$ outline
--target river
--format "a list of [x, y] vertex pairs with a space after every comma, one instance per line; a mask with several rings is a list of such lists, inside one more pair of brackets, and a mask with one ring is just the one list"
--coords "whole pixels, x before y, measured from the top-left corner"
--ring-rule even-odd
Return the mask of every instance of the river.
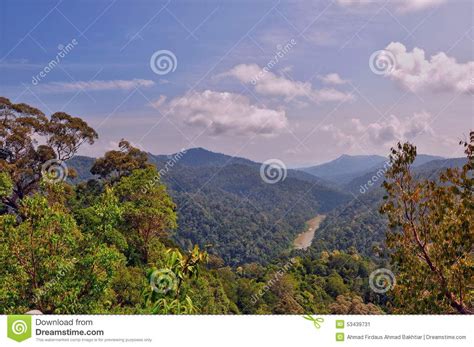
[[326, 215], [318, 215], [311, 219], [306, 222], [307, 226], [307, 230], [299, 234], [294, 241], [294, 249], [301, 249], [306, 250], [311, 244], [315, 234], [315, 232], [319, 227]]

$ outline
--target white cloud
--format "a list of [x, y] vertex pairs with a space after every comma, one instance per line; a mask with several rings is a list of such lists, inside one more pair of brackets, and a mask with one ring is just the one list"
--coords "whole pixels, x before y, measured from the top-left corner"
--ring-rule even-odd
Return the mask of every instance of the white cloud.
[[343, 79], [336, 73], [331, 73], [324, 76], [320, 76], [319, 79], [323, 82], [327, 84], [340, 85], [345, 84], [349, 81]]
[[41, 86], [42, 90], [53, 92], [71, 92], [83, 90], [88, 91], [116, 90], [129, 90], [134, 88], [143, 87], [150, 87], [156, 84], [154, 81], [141, 79], [135, 79], [131, 80], [100, 80], [86, 81], [64, 82], [54, 82], [46, 84]]
[[372, 0], [337, 0], [338, 4], [339, 4], [342, 6], [362, 6], [370, 4], [375, 2]]
[[322, 127], [322, 130], [331, 133], [332, 137], [340, 144], [344, 146], [352, 146], [362, 139], [364, 139], [373, 145], [392, 145], [398, 141], [402, 141], [411, 140], [422, 134], [428, 134], [434, 136], [434, 132], [430, 125], [431, 115], [426, 112], [420, 112], [404, 119], [401, 119], [392, 114], [386, 119], [364, 125], [360, 119], [356, 118], [351, 119], [350, 129], [344, 130], [332, 124]]
[[278, 76], [267, 69], [269, 68], [262, 68], [255, 64], [241, 64], [220, 75], [220, 77], [231, 76], [237, 79], [243, 83], [250, 84], [254, 86], [257, 93], [268, 96], [283, 96], [287, 98], [304, 97], [311, 99], [317, 102], [334, 101], [346, 101], [354, 99], [353, 95], [348, 93], [339, 91], [331, 88], [327, 89], [314, 90], [310, 82], [293, 81], [282, 76]]
[[412, 12], [427, 9], [433, 7], [435, 7], [447, 1], [445, 0], [400, 0], [395, 2], [398, 2], [397, 9], [400, 12]]
[[166, 102], [167, 98], [165, 95], [160, 95], [160, 97], [156, 100], [150, 103], [150, 107], [151, 106], [157, 109], [161, 107]]
[[447, 1], [445, 0], [393, 0], [388, 2], [385, 0], [336, 0], [341, 6], [352, 7], [361, 7], [369, 5], [384, 5], [386, 2], [388, 5], [392, 5], [398, 12], [402, 13], [413, 12], [422, 10], [437, 6]]
[[180, 119], [187, 125], [201, 128], [205, 128], [213, 135], [229, 134], [240, 135], [249, 135], [253, 134], [266, 135], [274, 135], [283, 132], [288, 125], [288, 121], [284, 110], [276, 110], [258, 106], [251, 104], [248, 98], [239, 94], [207, 90], [203, 92], [195, 92], [179, 97], [173, 99], [166, 103], [161, 97], [155, 107]]
[[474, 92], [474, 83], [471, 82], [474, 77], [474, 61], [464, 63], [458, 63], [455, 58], [447, 56], [444, 52], [438, 53], [426, 60], [424, 50], [415, 47], [410, 53], [402, 43], [396, 42], [391, 42], [385, 49], [393, 54], [395, 61], [394, 67], [388, 70], [385, 76], [393, 79], [412, 92], [427, 90], [440, 91], [452, 91], [464, 93], [470, 93]]

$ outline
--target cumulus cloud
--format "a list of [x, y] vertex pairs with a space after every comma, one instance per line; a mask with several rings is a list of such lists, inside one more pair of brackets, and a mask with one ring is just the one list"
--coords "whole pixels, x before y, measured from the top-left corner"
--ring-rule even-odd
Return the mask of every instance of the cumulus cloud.
[[131, 80], [100, 80], [86, 81], [64, 82], [54, 82], [42, 85], [42, 89], [47, 91], [58, 92], [73, 92], [82, 90], [89, 91], [117, 90], [129, 90], [134, 88], [143, 87], [150, 87], [156, 84], [154, 81], [141, 79], [135, 79]]
[[343, 129], [332, 124], [322, 127], [322, 130], [330, 133], [337, 142], [344, 146], [352, 146], [359, 141], [363, 139], [374, 145], [384, 145], [388, 144], [392, 145], [398, 141], [402, 141], [411, 140], [420, 135], [427, 134], [434, 136], [434, 132], [430, 125], [431, 115], [426, 112], [415, 113], [412, 117], [401, 119], [392, 114], [386, 119], [364, 125], [360, 119], [354, 117], [351, 121], [349, 129]]
[[288, 125], [288, 121], [284, 110], [277, 110], [251, 104], [250, 100], [245, 96], [239, 94], [207, 90], [202, 92], [195, 92], [179, 97], [174, 98], [167, 102], [162, 98], [158, 99], [156, 103], [152, 103], [153, 106], [180, 119], [186, 124], [194, 127], [205, 128], [209, 131], [211, 135], [232, 134], [237, 135], [274, 135], [283, 132]]
[[324, 76], [319, 76], [319, 78], [322, 82], [326, 84], [339, 85], [345, 84], [349, 81], [343, 79], [336, 73], [331, 73]]
[[355, 99], [352, 94], [344, 92], [331, 88], [317, 90], [313, 89], [311, 83], [307, 82], [293, 81], [282, 76], [278, 76], [267, 69], [269, 68], [262, 68], [256, 64], [240, 64], [219, 76], [222, 77], [231, 76], [246, 84], [250, 84], [254, 86], [257, 93], [268, 96], [282, 96], [287, 98], [302, 97], [309, 98], [317, 102], [334, 101], [346, 101]]
[[458, 63], [455, 58], [447, 56], [444, 52], [438, 53], [426, 59], [424, 50], [416, 47], [410, 52], [401, 42], [392, 42], [384, 49], [394, 55], [394, 64], [384, 75], [398, 82], [410, 91], [415, 92], [424, 90], [443, 91], [452, 91], [464, 93], [470, 93], [474, 92], [474, 84], [472, 80], [474, 77], [474, 61], [464, 63]]
[[[446, 2], [446, 0], [394, 0], [387, 3], [394, 7], [397, 11], [402, 13], [418, 11], [434, 7]], [[377, 4], [378, 5], [383, 5], [388, 2], [385, 0], [336, 0], [341, 6], [352, 7], [360, 7]]]

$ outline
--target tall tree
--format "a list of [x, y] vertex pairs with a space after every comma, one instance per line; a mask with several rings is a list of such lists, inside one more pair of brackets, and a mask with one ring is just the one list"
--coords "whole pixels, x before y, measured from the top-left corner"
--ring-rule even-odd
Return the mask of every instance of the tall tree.
[[470, 132], [470, 141], [464, 143], [467, 162], [462, 168], [447, 169], [435, 180], [421, 180], [416, 178], [410, 168], [416, 157], [416, 147], [409, 143], [399, 144], [390, 154], [391, 167], [386, 174], [384, 185], [387, 192], [386, 203], [381, 207], [381, 212], [387, 214], [391, 231], [387, 236], [387, 245], [392, 251], [392, 260], [398, 271], [394, 290], [396, 311], [407, 313], [430, 313], [443, 312], [473, 313], [473, 293], [472, 289], [474, 265], [473, 247], [474, 233], [474, 202], [473, 198], [474, 164], [474, 132]]
[[133, 146], [126, 140], [122, 139], [119, 143], [119, 150], [112, 150], [105, 153], [104, 157], [98, 158], [91, 169], [91, 173], [100, 177], [106, 181], [112, 183], [117, 182], [122, 176], [126, 176], [131, 174], [133, 170], [140, 169], [144, 169], [153, 166], [148, 161], [148, 157], [146, 153]]
[[[92, 145], [99, 135], [84, 121], [62, 112], [55, 113], [48, 118], [42, 111], [24, 103], [14, 104], [8, 99], [0, 96], [0, 171], [8, 173], [12, 181], [13, 185], [11, 194], [1, 197], [1, 203], [11, 210], [17, 211], [19, 207], [18, 202], [25, 197], [32, 194], [38, 189], [43, 172], [50, 170], [43, 167], [49, 160], [56, 160], [58, 165], [74, 156], [81, 145], [86, 142]], [[69, 170], [69, 174], [73, 175], [73, 170]], [[68, 172], [63, 173], [66, 177]]]

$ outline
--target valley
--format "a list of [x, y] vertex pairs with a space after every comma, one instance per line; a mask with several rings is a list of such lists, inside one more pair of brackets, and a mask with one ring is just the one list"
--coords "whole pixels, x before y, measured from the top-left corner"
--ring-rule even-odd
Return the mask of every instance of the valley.
[[[189, 249], [196, 243], [231, 267], [253, 262], [267, 264], [281, 257], [288, 257], [291, 252], [353, 249], [377, 262], [374, 249], [383, 249], [387, 221], [378, 213], [385, 193], [381, 187], [384, 177], [379, 175], [387, 160], [380, 156], [355, 156], [343, 155], [332, 161], [306, 169], [289, 169], [285, 180], [274, 184], [265, 184], [260, 175], [260, 163], [246, 159], [213, 152], [202, 148], [193, 148], [182, 152], [168, 155], [155, 155], [148, 153], [148, 160], [160, 170], [164, 168], [160, 177], [177, 207], [178, 227], [172, 234], [172, 240], [183, 249]], [[427, 178], [442, 167], [459, 166], [465, 159], [440, 159], [440, 157], [420, 154], [414, 164], [414, 171]], [[89, 172], [95, 158], [76, 156], [67, 163], [78, 173], [74, 183], [85, 182], [95, 177]], [[360, 188], [370, 180], [374, 182], [367, 191], [361, 192]]]

